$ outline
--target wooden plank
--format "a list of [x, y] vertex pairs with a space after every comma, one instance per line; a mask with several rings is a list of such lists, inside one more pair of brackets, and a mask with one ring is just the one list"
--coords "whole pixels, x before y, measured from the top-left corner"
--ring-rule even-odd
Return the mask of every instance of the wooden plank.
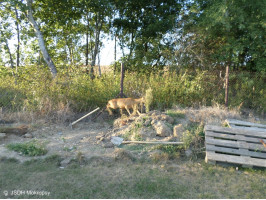
[[175, 142], [159, 141], [123, 141], [122, 144], [129, 144], [133, 143], [138, 144], [159, 144], [174, 145], [180, 145], [185, 143], [181, 142]]
[[248, 157], [244, 156], [239, 156], [229, 155], [221, 154], [209, 151], [210, 152], [206, 152], [206, 159], [207, 163], [210, 159], [210, 161], [220, 161], [224, 162], [240, 164], [245, 165], [258, 166], [262, 167], [266, 167], [266, 161], [265, 159], [253, 158]]
[[248, 127], [242, 126], [230, 125], [230, 128], [235, 128], [240, 130], [244, 130], [257, 132], [258, 130], [258, 132], [263, 131], [265, 131], [266, 129], [262, 128], [254, 127]]
[[266, 153], [261, 152], [247, 151], [243, 151], [243, 149], [235, 149], [223, 147], [218, 147], [214, 145], [211, 145], [207, 144], [206, 147], [206, 151], [213, 151], [226, 153], [238, 155], [241, 155], [254, 157], [266, 159]]
[[226, 121], [229, 125], [233, 124], [237, 126], [240, 126], [253, 127], [263, 128], [266, 129], [266, 125], [262, 124], [255, 123], [243, 121], [234, 119], [227, 119]]
[[257, 137], [261, 137], [261, 139], [266, 139], [266, 130], [254, 131], [246, 129], [232, 128], [216, 126], [206, 125], [205, 126], [204, 128], [205, 132], [208, 131], [224, 133], [231, 133], [241, 135], [253, 136]]
[[[227, 139], [238, 140], [242, 141], [255, 142], [260, 143], [260, 140], [262, 139], [258, 138], [251, 137], [247, 137], [244, 135], [233, 135], [225, 133], [221, 133], [210, 131], [206, 131], [205, 134], [206, 136], [210, 136], [214, 137]], [[266, 139], [264, 140], [263, 140], [266, 144]]]
[[238, 141], [234, 141], [219, 139], [217, 139], [209, 138], [207, 135], [205, 139], [206, 144], [210, 144], [222, 146], [227, 147], [240, 148], [247, 149], [251, 149], [257, 151], [265, 151], [265, 147], [261, 144], [245, 143], [247, 142]]

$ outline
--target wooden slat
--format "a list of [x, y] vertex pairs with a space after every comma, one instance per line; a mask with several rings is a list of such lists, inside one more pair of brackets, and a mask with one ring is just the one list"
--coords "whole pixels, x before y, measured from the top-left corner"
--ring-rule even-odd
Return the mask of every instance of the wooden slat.
[[229, 155], [221, 154], [210, 151], [209, 151], [207, 152], [206, 153], [206, 159], [207, 163], [210, 159], [210, 161], [217, 161], [233, 163], [245, 165], [258, 166], [262, 167], [266, 167], [266, 161], [265, 159], [253, 158], [248, 157], [244, 156], [239, 156]]
[[258, 152], [249, 151], [245, 151], [242, 149], [235, 149], [222, 147], [218, 147], [214, 145], [206, 144], [206, 151], [213, 151], [233, 154], [237, 155], [241, 155], [254, 157], [266, 159], [266, 153]]
[[[260, 140], [262, 139], [258, 138], [251, 137], [247, 137], [244, 135], [233, 135], [225, 133], [221, 133], [210, 131], [206, 131], [205, 134], [206, 136], [210, 136], [214, 137], [227, 139], [238, 140], [242, 141], [255, 142], [260, 143]], [[263, 140], [266, 144], [266, 139], [264, 140]]]
[[204, 129], [206, 131], [218, 132], [223, 133], [231, 133], [241, 135], [253, 136], [257, 137], [261, 137], [261, 139], [266, 139], [266, 130], [254, 131], [246, 129], [232, 128], [222, 127], [216, 126], [206, 125]]
[[226, 121], [229, 125], [233, 124], [237, 126], [240, 126], [253, 127], [263, 128], [266, 129], [266, 125], [262, 124], [255, 123], [238, 120], [232, 119], [227, 119]]
[[222, 146], [229, 147], [241, 148], [246, 149], [250, 149], [258, 151], [262, 151], [266, 149], [265, 148], [262, 144], [258, 144], [248, 143], [240, 141], [234, 141], [218, 139], [214, 139], [207, 136], [206, 136], [205, 140], [206, 144], [210, 144]]

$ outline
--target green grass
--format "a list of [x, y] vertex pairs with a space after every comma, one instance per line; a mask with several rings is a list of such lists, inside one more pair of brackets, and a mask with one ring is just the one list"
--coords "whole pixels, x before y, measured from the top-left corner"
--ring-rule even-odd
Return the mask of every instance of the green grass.
[[217, 166], [211, 166], [204, 163], [190, 162], [176, 162], [171, 164], [157, 165], [148, 162], [140, 163], [136, 161], [131, 164], [117, 162], [93, 165], [86, 165], [82, 167], [75, 163], [64, 169], [59, 169], [57, 156], [44, 160], [40, 160], [30, 161], [23, 164], [18, 163], [13, 160], [5, 160], [0, 162], [0, 198], [8, 198], [3, 195], [3, 190], [10, 191], [15, 190], [25, 190], [46, 191], [50, 192], [50, 196], [25, 195], [17, 196], [9, 196], [9, 198], [265, 198], [266, 194], [266, 172], [262, 170], [252, 170], [240, 169], [237, 171], [233, 168], [225, 168]]
[[38, 156], [45, 155], [47, 152], [43, 144], [38, 143], [36, 140], [34, 140], [24, 143], [16, 143], [8, 144], [7, 147], [10, 151], [11, 150], [24, 154], [22, 155], [31, 156]]
[[180, 111], [167, 110], [166, 113], [168, 115], [174, 118], [184, 119], [186, 115], [184, 115], [186, 114]]

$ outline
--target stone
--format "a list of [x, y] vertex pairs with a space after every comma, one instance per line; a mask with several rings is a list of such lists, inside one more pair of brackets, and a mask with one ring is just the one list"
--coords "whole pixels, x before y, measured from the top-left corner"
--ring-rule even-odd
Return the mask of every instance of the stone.
[[100, 141], [104, 141], [105, 138], [102, 136], [96, 136], [96, 139]]
[[185, 149], [185, 154], [187, 157], [191, 157], [192, 153], [193, 153], [191, 149], [187, 149], [186, 151]]
[[156, 133], [152, 128], [142, 127], [139, 131], [138, 133], [141, 138], [145, 140], [146, 139], [151, 137], [155, 137], [156, 135]]
[[107, 148], [113, 148], [114, 146], [114, 144], [110, 142], [108, 142], [102, 145], [104, 146], [102, 147]]
[[145, 120], [144, 125], [145, 127], [146, 125], [146, 127], [151, 125], [151, 119], [149, 118]]
[[156, 136], [157, 135], [161, 137], [167, 137], [171, 135], [172, 135], [172, 131], [170, 127], [169, 127], [164, 123], [162, 121], [158, 121], [158, 122], [153, 124], [153, 128], [154, 128], [156, 132]]
[[173, 136], [177, 138], [179, 142], [181, 140], [184, 130], [184, 128], [182, 124], [177, 124], [179, 125], [175, 125], [173, 129]]
[[171, 116], [164, 114], [162, 114], [160, 118], [160, 119], [169, 123], [172, 124], [174, 123], [174, 118], [171, 117]]
[[28, 133], [27, 133], [23, 136], [26, 138], [33, 138], [32, 134]]
[[64, 159], [64, 160], [60, 162], [60, 166], [63, 167], [65, 167], [70, 163], [71, 159], [72, 158], [68, 158]]
[[0, 133], [0, 140], [5, 138], [6, 137], [6, 133]]

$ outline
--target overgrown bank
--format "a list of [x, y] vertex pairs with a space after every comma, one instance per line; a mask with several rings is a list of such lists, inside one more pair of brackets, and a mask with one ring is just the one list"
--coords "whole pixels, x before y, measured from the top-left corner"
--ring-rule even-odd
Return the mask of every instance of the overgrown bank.
[[[85, 73], [80, 69], [70, 67], [59, 70], [59, 74], [56, 80], [52, 80], [48, 71], [39, 66], [24, 67], [19, 71], [17, 76], [12, 76], [12, 73], [5, 68], [1, 68], [0, 83], [0, 106], [6, 110], [15, 111], [25, 110], [37, 112], [41, 115], [54, 114], [60, 114], [72, 111], [76, 112], [88, 110], [97, 106], [104, 107], [109, 99], [115, 98], [118, 94], [120, 89], [120, 74], [106, 73], [99, 78], [91, 79], [89, 75]], [[172, 107], [172, 105], [189, 106], [209, 106], [215, 104], [224, 104], [224, 79], [217, 73], [213, 73], [206, 71], [181, 71], [179, 72], [160, 72], [148, 75], [133, 73], [126, 73], [124, 82], [125, 94], [131, 97], [138, 97], [143, 96], [148, 88], [152, 88], [152, 93], [154, 100], [151, 105], [151, 109], [163, 109]], [[240, 109], [252, 109], [264, 115], [266, 108], [266, 87], [265, 83], [266, 77], [264, 73], [231, 72], [230, 78], [229, 103], [229, 107], [236, 107]]]

